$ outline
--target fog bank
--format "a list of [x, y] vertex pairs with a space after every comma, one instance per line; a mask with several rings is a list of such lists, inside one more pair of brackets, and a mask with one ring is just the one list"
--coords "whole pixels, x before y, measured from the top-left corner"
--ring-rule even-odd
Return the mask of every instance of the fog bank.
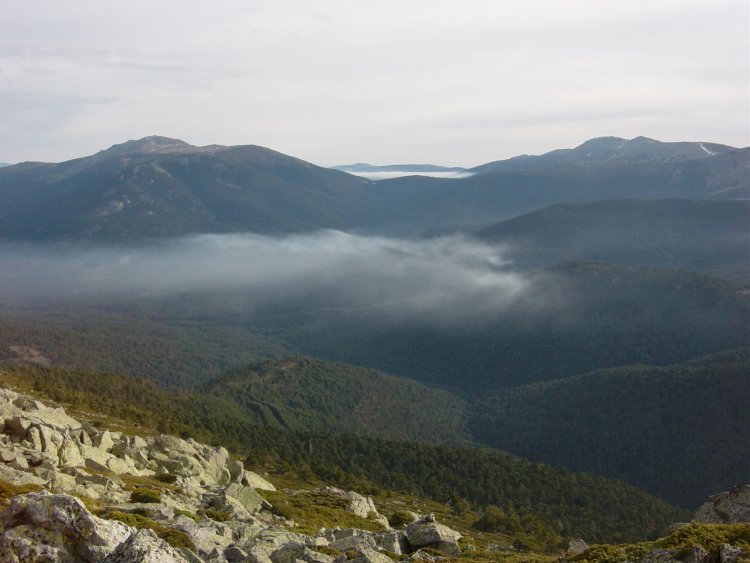
[[337, 231], [321, 231], [313, 234], [272, 237], [252, 234], [204, 235], [170, 240], [147, 246], [0, 245], [0, 298], [4, 304], [22, 305], [28, 302], [49, 299], [75, 300], [133, 296], [156, 298], [188, 292], [241, 292], [250, 301], [277, 300], [293, 294], [296, 301], [307, 296], [324, 307], [395, 307], [410, 315], [435, 314], [445, 317], [459, 317], [503, 310], [529, 292], [530, 284], [525, 277], [513, 271], [498, 248], [457, 236], [425, 240], [411, 240], [358, 236]]

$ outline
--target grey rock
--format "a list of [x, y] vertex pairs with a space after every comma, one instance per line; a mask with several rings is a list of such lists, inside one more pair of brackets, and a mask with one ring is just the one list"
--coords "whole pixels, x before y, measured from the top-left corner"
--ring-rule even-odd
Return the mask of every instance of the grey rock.
[[15, 496], [9, 507], [0, 514], [0, 527], [5, 530], [3, 536], [13, 529], [12, 535], [16, 540], [21, 536], [25, 537], [33, 544], [35, 540], [51, 546], [78, 559], [86, 561], [100, 561], [109, 554], [135, 530], [119, 522], [104, 520], [92, 515], [78, 499], [64, 494], [52, 494], [44, 492]]
[[103, 560], [103, 563], [150, 563], [154, 562], [165, 563], [187, 563], [186, 559], [178, 551], [156, 536], [152, 530], [142, 529], [134, 533]]
[[247, 561], [250, 563], [273, 563], [271, 559], [268, 551], [263, 546], [258, 545], [248, 548], [248, 554]]
[[27, 411], [32, 411], [45, 410], [47, 407], [40, 401], [29, 398], [29, 397], [22, 396], [13, 401], [13, 404], [22, 410]]
[[574, 557], [583, 553], [589, 549], [588, 543], [579, 538], [570, 540], [568, 548], [566, 555]]
[[738, 547], [727, 544], [721, 544], [719, 553], [720, 557], [720, 563], [736, 563], [740, 558], [745, 556], [742, 549]]
[[96, 435], [92, 441], [94, 447], [98, 448], [107, 452], [111, 451], [112, 447], [114, 446], [114, 442], [111, 434], [108, 429]]
[[389, 530], [384, 532], [378, 533], [373, 536], [376, 543], [377, 547], [399, 555], [409, 551], [410, 547], [404, 531]]
[[230, 563], [240, 563], [245, 561], [248, 555], [245, 551], [236, 546], [229, 546], [224, 550], [223, 554], [226, 560]]
[[10, 463], [15, 461], [17, 455], [15, 451], [11, 449], [3, 447], [0, 447], [0, 462], [5, 463]]
[[9, 434], [21, 437], [25, 435], [31, 426], [31, 422], [26, 418], [16, 416], [14, 417], [5, 419], [4, 431]]
[[82, 466], [85, 464], [85, 460], [81, 454], [78, 441], [73, 437], [69, 435], [66, 435], [59, 451], [59, 457], [60, 465], [65, 466]]
[[30, 442], [33, 449], [38, 452], [43, 452], [43, 444], [40, 431], [37, 427], [30, 427], [25, 438]]
[[360, 517], [377, 521], [387, 529], [389, 526], [387, 519], [379, 514], [372, 498], [364, 496], [353, 491], [346, 491], [333, 487], [328, 486], [323, 489], [324, 492], [346, 499], [349, 503], [347, 510]]
[[460, 552], [457, 541], [461, 538], [461, 534], [444, 525], [440, 524], [435, 520], [434, 515], [429, 515], [409, 524], [406, 529], [406, 536], [409, 543], [413, 548], [429, 547], [441, 551], [447, 555], [454, 556]]
[[276, 487], [258, 474], [245, 469], [242, 478], [241, 483], [250, 486], [257, 490], [276, 491]]
[[232, 483], [224, 489], [224, 494], [228, 497], [235, 498], [250, 514], [257, 512], [264, 507], [270, 507], [270, 505], [254, 488], [236, 483]]
[[750, 485], [745, 484], [733, 487], [730, 491], [721, 493], [714, 495], [705, 503], [699, 508], [694, 517], [695, 521], [703, 523], [731, 523], [750, 522]]
[[44, 425], [38, 425], [37, 427], [40, 433], [42, 444], [42, 451], [47, 453], [56, 458], [59, 458], [59, 450], [63, 443], [64, 439], [61, 433]]
[[19, 526], [5, 531], [0, 537], [0, 560], [11, 562], [50, 562], [73, 563], [76, 558], [65, 548], [62, 536], [58, 533], [26, 526]]
[[378, 547], [374, 538], [371, 534], [357, 530], [359, 533], [336, 539], [329, 544], [331, 547], [343, 552], [351, 549], [362, 550], [377, 550]]
[[0, 479], [4, 480], [14, 485], [24, 485], [31, 484], [43, 486], [45, 484], [45, 480], [29, 472], [18, 470], [4, 464], [0, 464]]
[[375, 550], [369, 549], [357, 550], [356, 555], [352, 558], [347, 557], [337, 558], [335, 562], [342, 562], [346, 561], [349, 563], [393, 563], [393, 560], [387, 556]]
[[296, 561], [303, 561], [307, 563], [333, 563], [334, 557], [327, 555], [311, 549], [304, 545], [292, 542], [283, 546], [271, 555], [271, 560], [275, 563], [293, 563]]

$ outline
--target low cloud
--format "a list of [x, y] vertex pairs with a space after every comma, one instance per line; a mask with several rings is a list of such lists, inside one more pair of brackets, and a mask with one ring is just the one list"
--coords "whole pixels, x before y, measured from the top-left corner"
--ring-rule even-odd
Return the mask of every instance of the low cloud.
[[50, 245], [0, 245], [0, 283], [4, 305], [19, 305], [47, 300], [90, 300], [137, 297], [143, 299], [159, 299], [194, 292], [243, 296], [240, 306], [248, 307], [270, 302], [279, 303], [286, 299], [306, 306], [355, 308], [437, 319], [459, 319], [502, 311], [527, 298], [532, 284], [526, 277], [513, 271], [499, 248], [456, 236], [425, 240], [411, 240], [358, 236], [336, 231], [322, 231], [315, 234], [274, 237], [247, 234], [233, 235], [205, 235], [176, 239], [142, 247]]

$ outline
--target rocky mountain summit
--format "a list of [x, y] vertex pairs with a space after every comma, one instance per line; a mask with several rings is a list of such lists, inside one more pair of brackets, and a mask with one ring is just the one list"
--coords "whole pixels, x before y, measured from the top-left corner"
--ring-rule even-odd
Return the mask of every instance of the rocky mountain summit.
[[223, 447], [211, 447], [192, 440], [165, 435], [142, 437], [103, 429], [69, 416], [61, 407], [54, 408], [10, 390], [0, 389], [0, 418], [3, 422], [0, 438], [0, 499], [5, 505], [0, 515], [0, 561], [182, 562], [215, 561], [266, 563], [355, 561], [359, 563], [388, 563], [393, 560], [432, 560], [439, 554], [458, 555], [460, 534], [427, 515], [394, 530], [369, 497], [331, 487], [313, 491], [318, 497], [334, 502], [379, 531], [352, 528], [321, 529], [311, 535], [292, 530], [296, 523], [275, 513], [273, 507], [258, 491], [273, 492], [276, 488], [263, 477], [248, 470]]

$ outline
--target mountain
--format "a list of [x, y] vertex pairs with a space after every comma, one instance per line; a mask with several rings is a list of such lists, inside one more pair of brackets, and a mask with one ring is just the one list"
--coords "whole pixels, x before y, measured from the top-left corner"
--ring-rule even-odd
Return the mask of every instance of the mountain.
[[13, 164], [9, 163], [1, 163], [0, 161], [0, 168], [3, 167], [10, 166]]
[[667, 367], [636, 365], [597, 371], [569, 378], [487, 393], [471, 405], [470, 427], [475, 438], [492, 446], [547, 463], [622, 479], [680, 505], [696, 508], [712, 491], [725, 490], [746, 479], [750, 460], [750, 445], [746, 438], [750, 423], [750, 347]]
[[666, 143], [636, 139], [624, 143], [628, 150], [612, 148], [615, 140], [593, 140], [579, 147], [537, 157], [522, 157], [523, 166], [491, 163], [471, 170], [472, 176], [451, 179], [410, 176], [374, 182], [336, 170], [322, 168], [265, 148], [250, 145], [231, 147], [213, 145], [199, 148], [171, 138], [149, 137], [116, 145], [94, 155], [57, 164], [24, 163], [0, 169], [0, 240], [87, 240], [129, 242], [198, 233], [254, 232], [261, 233], [309, 232], [320, 229], [356, 230], [391, 235], [419, 235], [430, 232], [471, 229], [560, 202], [581, 202], [620, 198], [668, 198], [747, 199], [749, 186], [750, 150], [705, 143]]
[[735, 147], [713, 143], [693, 142], [662, 142], [641, 136], [630, 140], [617, 137], [603, 137], [591, 139], [572, 149], [559, 149], [537, 156], [524, 155], [505, 160], [495, 161], [472, 168], [468, 171], [478, 174], [498, 171], [540, 169], [556, 167], [596, 167], [638, 164], [657, 164], [672, 163], [703, 159], [735, 151]]
[[738, 280], [748, 279], [750, 272], [748, 227], [750, 223], [750, 203], [744, 201], [683, 200], [606, 200], [597, 202], [557, 204], [483, 228], [476, 235], [481, 240], [502, 245], [505, 257], [512, 260], [515, 267], [538, 268], [568, 261], [596, 261], [690, 270], [728, 276]]
[[268, 233], [306, 231], [322, 228], [339, 228], [350, 225], [356, 212], [366, 207], [371, 198], [364, 188], [366, 181], [338, 171], [322, 168], [262, 147], [252, 146], [225, 147], [221, 146], [194, 147], [178, 140], [161, 137], [149, 137], [117, 145], [91, 156], [57, 164], [25, 163], [0, 170], [0, 238], [33, 240], [81, 238], [99, 240], [133, 241], [201, 232], [251, 231]]

